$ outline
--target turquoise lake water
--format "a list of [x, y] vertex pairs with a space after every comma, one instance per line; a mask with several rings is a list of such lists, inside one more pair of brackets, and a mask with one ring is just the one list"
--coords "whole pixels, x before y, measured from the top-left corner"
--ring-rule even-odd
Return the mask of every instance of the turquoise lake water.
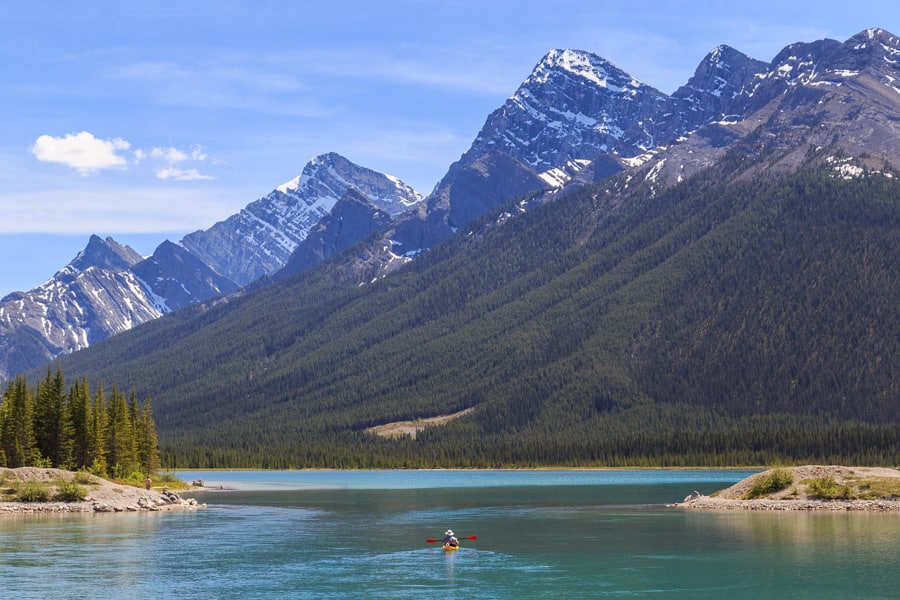
[[[696, 489], [707, 494], [745, 477], [750, 471], [690, 470], [599, 471], [179, 472], [181, 479], [202, 478], [208, 486], [223, 486], [225, 490], [190, 493], [209, 507], [196, 512], [3, 517], [0, 521], [0, 589], [7, 598], [562, 598], [900, 598], [900, 514], [691, 512], [666, 507]], [[439, 537], [449, 527], [462, 537], [478, 536], [451, 554], [425, 540]]]

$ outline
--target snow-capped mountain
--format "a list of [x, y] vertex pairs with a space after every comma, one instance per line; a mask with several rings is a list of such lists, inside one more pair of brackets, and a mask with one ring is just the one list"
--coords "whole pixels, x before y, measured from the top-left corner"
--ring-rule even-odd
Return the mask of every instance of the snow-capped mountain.
[[549, 51], [505, 104], [491, 113], [469, 149], [449, 169], [425, 203], [427, 210], [402, 218], [391, 233], [392, 244], [412, 255], [443, 239], [487, 211], [514, 198], [541, 191], [559, 190], [574, 181], [583, 182], [595, 181], [634, 166], [632, 160], [673, 141], [705, 123], [724, 117], [747, 82], [767, 66], [725, 45], [712, 51], [701, 63], [690, 82], [670, 96], [642, 82], [600, 57], [585, 51], [566, 49]]
[[844, 43], [828, 40], [807, 44], [792, 44], [777, 55], [766, 73], [757, 75], [740, 100], [759, 121], [767, 118], [767, 126], [777, 129], [777, 136], [780, 144], [802, 143], [826, 146], [837, 143], [852, 155], [880, 153], [889, 158], [900, 155], [900, 122], [897, 105], [900, 100], [900, 39], [883, 29], [869, 29], [854, 36]]
[[216, 274], [197, 260], [167, 241], [150, 258], [144, 259], [132, 249], [113, 240], [91, 236], [87, 246], [64, 268], [43, 284], [28, 292], [16, 292], [0, 299], [0, 376], [5, 378], [85, 347], [176, 309], [236, 290], [236, 285]]
[[161, 313], [169, 312], [219, 296], [231, 294], [240, 288], [237, 284], [215, 272], [203, 262], [181, 246], [167, 240], [158, 246], [150, 257], [134, 265], [131, 270], [140, 280], [148, 298]]
[[[423, 204], [428, 209], [400, 220], [389, 234], [394, 246], [413, 256], [485, 212], [515, 198], [538, 194], [545, 198], [566, 186], [594, 182], [623, 170], [652, 169], [647, 176], [657, 178], [659, 185], [674, 183], [717, 160], [729, 148], [742, 141], [765, 148], [804, 144], [804, 148], [840, 143], [851, 155], [874, 151], [889, 157], [900, 157], [900, 129], [897, 106], [900, 92], [900, 52], [897, 38], [884, 30], [871, 28], [842, 43], [832, 40], [791, 44], [770, 63], [760, 62], [724, 44], [714, 49], [701, 62], [690, 80], [670, 96], [641, 82], [600, 57], [580, 50], [554, 50], [548, 53], [505, 104], [490, 114], [471, 146], [450, 169]], [[763, 125], [770, 133], [761, 136]]]
[[227, 220], [186, 237], [180, 245], [165, 240], [148, 259], [109, 238], [91, 237], [84, 251], [47, 282], [28, 292], [16, 292], [0, 301], [0, 378], [5, 378], [124, 331], [169, 312], [237, 291], [240, 286], [281, 269], [301, 242], [339, 203], [349, 190], [355, 190], [360, 201], [342, 211], [344, 226], [336, 234], [316, 234], [321, 246], [303, 261], [304, 265], [361, 239], [389, 220], [421, 200], [421, 196], [398, 179], [355, 164], [333, 152], [313, 158], [298, 177], [282, 185]]
[[883, 29], [868, 29], [843, 42], [832, 40], [792, 44], [782, 50], [764, 70], [752, 74], [719, 117], [708, 122], [664, 149], [660, 148], [641, 165], [658, 186], [672, 184], [711, 164], [732, 148], [752, 156], [770, 156], [764, 168], [771, 174], [789, 172], [803, 162], [811, 152], [826, 149], [860, 166], [879, 171], [886, 163], [900, 169], [900, 39]]
[[765, 64], [726, 46], [720, 46], [705, 58], [687, 84], [670, 96], [638, 80], [602, 58], [587, 52], [572, 50], [553, 50], [544, 57], [506, 103], [491, 114], [470, 148], [459, 161], [464, 164], [472, 162], [477, 157], [499, 149], [538, 173], [561, 167], [574, 160], [591, 160], [603, 154], [625, 157], [634, 157], [665, 143], [721, 115], [751, 77], [764, 70]]
[[298, 245], [307, 235], [331, 210], [348, 189], [355, 188], [375, 206], [391, 216], [396, 216], [421, 200], [421, 196], [399, 179], [362, 167], [335, 153], [330, 153], [313, 158], [304, 168], [300, 176], [278, 187], [266, 196], [250, 204], [238, 213], [204, 231], [195, 232], [185, 237], [180, 243], [218, 272], [241, 285], [246, 285], [264, 275], [272, 274], [284, 266]]
[[855, 163], [834, 162], [842, 168], [881, 168], [886, 163], [900, 168], [900, 40], [885, 30], [871, 28], [843, 42], [827, 40], [789, 45], [768, 64], [724, 45], [713, 49], [701, 62], [690, 80], [670, 96], [645, 84], [600, 57], [578, 50], [552, 50], [541, 60], [512, 96], [489, 116], [471, 146], [449, 170], [425, 200], [398, 179], [367, 169], [333, 153], [316, 157], [293, 179], [224, 221], [185, 237], [180, 246], [164, 243], [148, 262], [110, 240], [93, 239], [82, 255], [50, 281], [27, 294], [15, 293], [0, 301], [0, 376], [17, 372], [178, 307], [228, 292], [292, 264], [281, 276], [305, 269], [379, 230], [381, 236], [350, 262], [366, 263], [367, 269], [345, 269], [347, 273], [372, 273], [372, 264], [383, 273], [404, 263], [486, 213], [516, 198], [547, 202], [564, 188], [595, 182], [622, 171], [630, 171], [622, 186], [638, 176], [658, 187], [674, 184], [721, 158], [731, 148], [749, 155], [773, 157], [764, 168], [773, 173], [793, 170], [813, 149], [835, 148]]
[[513, 157], [538, 173], [554, 168], [576, 159], [591, 159], [605, 152], [626, 157], [636, 155], [678, 135], [684, 128], [675, 102], [669, 96], [638, 80], [599, 56], [583, 51], [558, 49], [549, 52], [503, 106], [492, 113], [461, 162], [466, 163], [493, 150], [498, 150]]

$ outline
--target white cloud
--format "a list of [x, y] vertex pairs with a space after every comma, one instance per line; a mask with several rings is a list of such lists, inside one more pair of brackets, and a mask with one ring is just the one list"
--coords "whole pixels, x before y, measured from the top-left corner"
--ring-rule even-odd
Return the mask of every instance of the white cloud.
[[180, 162], [185, 160], [189, 157], [186, 153], [173, 147], [167, 148], [153, 148], [149, 154], [154, 158], [163, 159], [172, 162]]
[[158, 179], [167, 180], [172, 179], [180, 181], [213, 180], [213, 176], [201, 174], [197, 169], [180, 169], [170, 166], [156, 170], [156, 176]]
[[128, 142], [119, 138], [108, 140], [97, 138], [85, 130], [76, 134], [68, 134], [63, 137], [55, 137], [48, 135], [40, 135], [31, 149], [38, 161], [62, 163], [76, 169], [84, 174], [107, 168], [124, 167], [127, 160], [116, 152], [122, 150], [126, 150], [131, 146]]

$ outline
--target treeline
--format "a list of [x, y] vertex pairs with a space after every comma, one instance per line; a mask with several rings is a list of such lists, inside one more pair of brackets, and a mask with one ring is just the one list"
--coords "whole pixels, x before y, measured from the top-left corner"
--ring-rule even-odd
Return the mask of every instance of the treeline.
[[48, 368], [46, 376], [33, 390], [22, 375], [9, 382], [0, 403], [0, 466], [11, 468], [30, 466], [59, 468], [71, 470], [86, 469], [99, 476], [119, 478], [130, 477], [137, 473], [146, 476], [159, 471], [160, 465], [156, 426], [149, 397], [140, 404], [134, 390], [128, 398], [114, 387], [108, 396], [104, 390], [102, 382], [98, 382], [92, 395], [86, 376], [67, 388], [63, 375], [58, 367], [54, 373]]
[[246, 445], [240, 448], [218, 446], [178, 444], [165, 447], [165, 461], [173, 468], [226, 468], [289, 469], [320, 468], [357, 469], [506, 468], [568, 467], [573, 468], [725, 467], [782, 464], [837, 464], [893, 467], [900, 464], [900, 427], [894, 424], [848, 423], [834, 422], [823, 424], [812, 419], [801, 422], [789, 415], [775, 415], [760, 419], [735, 420], [716, 429], [701, 431], [675, 427], [663, 431], [644, 428], [645, 421], [635, 414], [625, 418], [628, 425], [612, 424], [605, 426], [596, 419], [586, 424], [582, 432], [564, 431], [535, 435], [530, 432], [519, 434], [481, 434], [471, 425], [436, 427], [413, 438], [382, 439], [368, 434], [347, 434], [331, 439], [316, 438], [299, 443], [274, 443], [270, 445]]

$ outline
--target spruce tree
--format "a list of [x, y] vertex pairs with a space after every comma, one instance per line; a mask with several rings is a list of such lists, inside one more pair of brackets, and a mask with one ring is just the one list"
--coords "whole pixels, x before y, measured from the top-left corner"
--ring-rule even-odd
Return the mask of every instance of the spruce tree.
[[40, 457], [35, 446], [33, 426], [34, 401], [24, 376], [17, 376], [15, 380], [9, 383], [0, 408], [3, 414], [0, 432], [0, 445], [5, 456], [6, 467], [15, 468], [31, 465]]
[[117, 391], [114, 386], [107, 412], [108, 414], [106, 432], [106, 456], [108, 467], [116, 477], [127, 476], [134, 468], [134, 438], [132, 422], [130, 418], [131, 411], [124, 395]]
[[72, 426], [72, 460], [74, 468], [87, 468], [92, 466], [94, 453], [92, 437], [93, 413], [91, 402], [90, 392], [86, 377], [74, 384], [69, 393], [69, 402]]
[[58, 365], [54, 375], [48, 366], [46, 378], [38, 383], [38, 390], [34, 413], [34, 430], [36, 446], [42, 458], [49, 460], [52, 467], [71, 467], [72, 429], [68, 398], [65, 389], [64, 377]]
[[148, 476], [159, 471], [161, 465], [158, 447], [158, 440], [155, 423], [152, 413], [152, 404], [149, 396], [144, 402], [141, 408], [138, 422], [136, 427], [137, 449], [138, 460], [143, 473]]
[[108, 463], [106, 457], [106, 442], [107, 412], [105, 396], [102, 381], [98, 381], [97, 388], [92, 407], [92, 420], [90, 428], [90, 445], [89, 456], [91, 460], [90, 469], [97, 475], [104, 476], [108, 474]]

